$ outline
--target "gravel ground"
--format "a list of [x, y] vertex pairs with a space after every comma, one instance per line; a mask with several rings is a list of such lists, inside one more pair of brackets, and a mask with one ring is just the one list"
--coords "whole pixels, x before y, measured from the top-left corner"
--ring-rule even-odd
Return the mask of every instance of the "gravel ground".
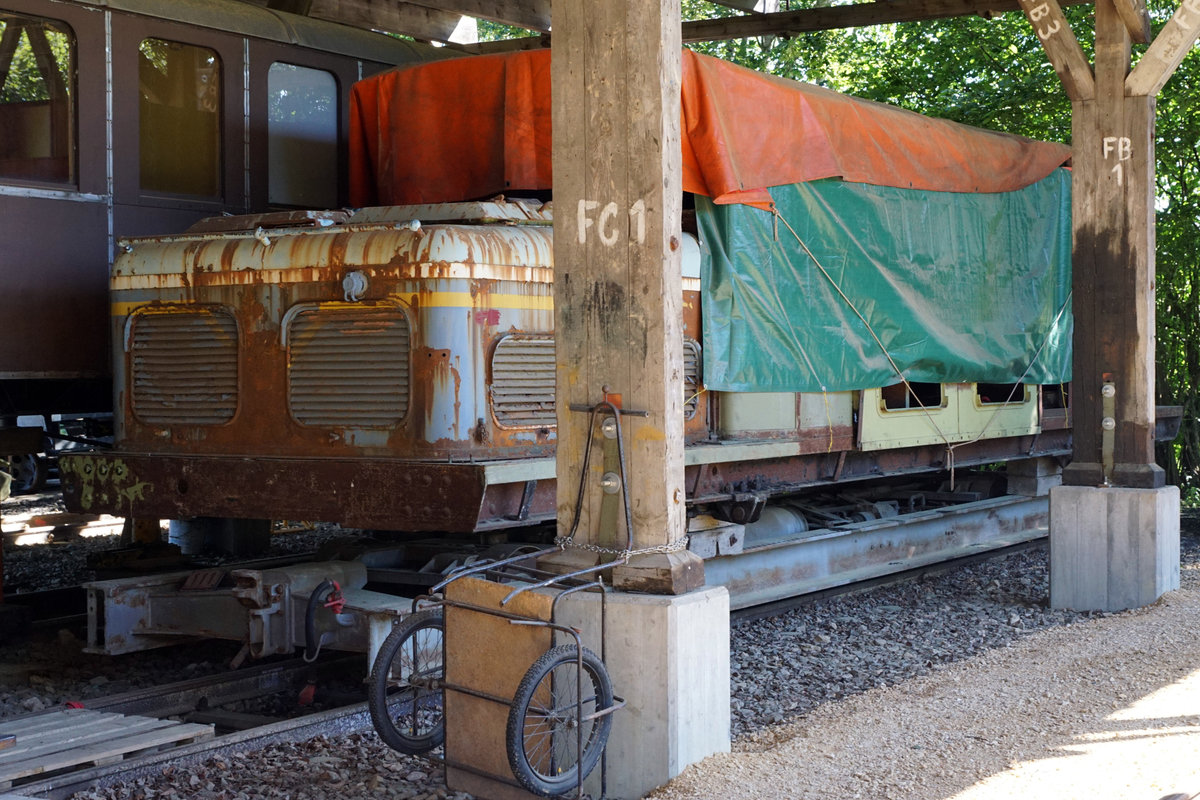
[[786, 724], [759, 728], [735, 741], [732, 753], [711, 756], [649, 796], [655, 800], [802, 798], [887, 798], [891, 800], [1028, 800], [1035, 797], [1062, 800], [1189, 800], [1200, 792], [1200, 640], [1194, 635], [1200, 615], [1200, 547], [1192, 520], [1192, 533], [1183, 539], [1181, 588], [1149, 607], [1050, 627], [957, 663], [939, 663], [911, 678], [820, 705]]
[[[1031, 550], [910, 583], [822, 601], [777, 617], [736, 625], [732, 632], [732, 713], [735, 753], [706, 760], [652, 796], [661, 800], [704, 798], [884, 797], [892, 799], [949, 797], [984, 776], [998, 774], [1030, 746], [1063, 737], [1072, 720], [1058, 707], [1033, 711], [1015, 709], [1002, 734], [980, 728], [980, 720], [1005, 711], [973, 706], [1019, 676], [1022, 683], [1073, 675], [1051, 657], [1109, 646], [1094, 631], [1155, 629], [1146, 617], [1167, 610], [1180, 614], [1200, 608], [1200, 516], [1185, 515], [1183, 547], [1184, 589], [1148, 610], [1111, 614], [1080, 614], [1048, 610], [1047, 558], [1044, 549]], [[372, 733], [283, 745], [80, 795], [87, 800], [308, 798], [469, 798], [446, 790], [438, 770], [387, 749]], [[0, 718], [77, 699], [178, 677], [221, 669], [231, 653], [221, 643], [110, 659], [80, 660], [76, 635], [60, 632], [21, 646], [0, 645]], [[1161, 674], [1121, 684], [1130, 667], [1113, 662], [1097, 678], [1108, 698], [1078, 698], [1079, 707], [1111, 708], [1113, 698], [1137, 697], [1144, 685], [1167, 685]], [[989, 745], [984, 756], [960, 756], [975, 771], [949, 770], [944, 759], [948, 741], [954, 754]], [[940, 698], [944, 686], [965, 687], [980, 674], [974, 690]], [[1147, 660], [1151, 644], [1133, 642], [1131, 653]], [[1191, 637], [1196, 617], [1177, 623]], [[815, 752], [802, 746], [825, 743]]]

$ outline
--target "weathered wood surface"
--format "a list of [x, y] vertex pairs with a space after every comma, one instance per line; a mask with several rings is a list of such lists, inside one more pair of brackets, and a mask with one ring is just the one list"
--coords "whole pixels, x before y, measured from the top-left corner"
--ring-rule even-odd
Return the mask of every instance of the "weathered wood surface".
[[157, 749], [210, 739], [213, 735], [213, 726], [79, 709], [63, 709], [0, 723], [0, 737], [13, 736], [16, 742], [0, 751], [0, 789], [7, 789], [26, 778], [89, 766], [115, 763], [130, 755]]
[[[663, 545], [684, 535], [682, 343], [680, 90], [681, 72], [678, 5], [564, 0], [555, 3], [553, 79], [555, 192], [556, 340], [558, 351], [558, 500], [560, 533], [567, 534], [574, 513], [589, 423], [588, 415], [571, 410], [572, 405], [592, 406], [605, 398], [605, 386], [623, 408], [647, 412], [647, 417], [623, 417], [636, 548]], [[593, 455], [577, 541], [592, 542], [601, 515], [603, 459]], [[623, 513], [618, 515], [617, 542], [625, 536]]]
[[311, 0], [308, 15], [312, 17], [372, 30], [384, 30], [409, 35], [420, 40], [447, 41], [458, 25], [461, 15], [406, 3], [382, 2], [378, 0]]
[[[1073, 266], [1075, 328], [1072, 397], [1074, 459], [1064, 472], [1064, 484], [1161, 487], [1164, 475], [1154, 462], [1154, 362], [1153, 131], [1154, 99], [1146, 96], [1126, 97], [1125, 87], [1131, 61], [1131, 36], [1113, 0], [1097, 0], [1096, 11], [1095, 97], [1073, 102]], [[1104, 385], [1116, 390], [1112, 454], [1104, 453]], [[1106, 472], [1105, 459], [1116, 463]]]
[[1080, 45], [1068, 23], [1057, 0], [1020, 0], [1021, 7], [1039, 39], [1070, 100], [1091, 100], [1095, 94], [1095, 83], [1093, 74]]
[[1184, 0], [1174, 14], [1151, 44], [1125, 82], [1125, 93], [1132, 96], [1141, 95], [1156, 96], [1180, 64], [1200, 36], [1200, 0]]
[[1150, 43], [1151, 27], [1151, 21], [1144, 0], [1113, 0], [1116, 10], [1131, 38], [1132, 43], [1145, 44]]
[[[504, 617], [452, 606], [445, 608], [446, 682], [510, 702], [530, 665], [551, 647], [551, 629], [541, 626], [515, 625]], [[450, 689], [445, 692], [446, 756], [449, 763], [469, 766], [471, 770], [447, 766], [447, 783], [452, 789], [498, 800], [525, 800], [534, 796], [517, 787], [507, 759], [505, 737], [510, 705]], [[453, 602], [520, 615], [529, 619], [550, 620], [552, 596], [527, 591], [502, 608], [501, 602], [514, 587], [466, 577], [450, 583], [445, 596]]]

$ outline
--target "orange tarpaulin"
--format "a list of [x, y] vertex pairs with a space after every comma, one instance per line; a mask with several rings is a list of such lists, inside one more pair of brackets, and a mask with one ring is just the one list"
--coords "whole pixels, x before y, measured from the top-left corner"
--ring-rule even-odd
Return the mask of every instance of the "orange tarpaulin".
[[[1021, 188], [1041, 179], [1070, 158], [1069, 148], [937, 119], [761, 73], [686, 50], [683, 54], [682, 124], [683, 190], [712, 197], [717, 203], [770, 203], [765, 188], [833, 177], [853, 182], [937, 191], [1000, 192]], [[550, 51], [543, 50], [453, 59], [390, 71], [357, 83], [351, 92], [350, 171], [351, 202], [354, 206], [452, 202], [513, 191], [551, 189]]]

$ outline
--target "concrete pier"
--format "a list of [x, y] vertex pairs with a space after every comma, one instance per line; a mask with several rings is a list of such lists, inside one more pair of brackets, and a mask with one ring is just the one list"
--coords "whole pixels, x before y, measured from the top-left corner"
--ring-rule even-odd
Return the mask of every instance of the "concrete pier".
[[1179, 586], [1179, 537], [1180, 503], [1178, 487], [1170, 486], [1154, 489], [1110, 487], [1059, 486], [1050, 490], [1050, 599], [1051, 607], [1078, 610], [1117, 611], [1146, 606]]
[[[610, 592], [607, 597], [605, 662], [616, 694], [627, 700], [627, 707], [615, 712], [607, 753], [607, 797], [616, 800], [635, 800], [681, 773], [685, 767], [713, 754], [730, 751], [729, 597], [724, 587], [713, 587], [673, 596]], [[592, 592], [572, 595], [560, 609], [560, 621], [585, 630], [585, 645], [599, 654], [600, 596]], [[584, 785], [593, 798], [600, 796], [599, 768]]]

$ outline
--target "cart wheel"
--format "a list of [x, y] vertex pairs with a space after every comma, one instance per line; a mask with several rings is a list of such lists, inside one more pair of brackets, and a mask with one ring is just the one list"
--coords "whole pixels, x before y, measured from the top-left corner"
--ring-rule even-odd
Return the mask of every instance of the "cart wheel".
[[12, 457], [9, 462], [9, 471], [13, 477], [12, 486], [13, 492], [33, 492], [42, 490], [46, 485], [48, 474], [48, 465], [45, 459], [33, 454], [26, 454]]
[[573, 644], [552, 648], [533, 664], [518, 687], [508, 719], [506, 740], [509, 762], [515, 777], [529, 791], [542, 796], [557, 796], [572, 790], [598, 763], [611, 727], [611, 713], [592, 719], [588, 717], [613, 705], [613, 692], [609, 676], [601, 660], [587, 648], [582, 648], [582, 670], [579, 669], [579, 648]]
[[440, 684], [444, 677], [443, 645], [444, 637], [444, 622], [442, 612], [439, 608], [425, 610], [411, 615], [393, 629], [380, 648], [371, 670], [368, 703], [374, 727], [385, 743], [404, 754], [421, 754], [435, 748], [444, 742], [444, 695]]

